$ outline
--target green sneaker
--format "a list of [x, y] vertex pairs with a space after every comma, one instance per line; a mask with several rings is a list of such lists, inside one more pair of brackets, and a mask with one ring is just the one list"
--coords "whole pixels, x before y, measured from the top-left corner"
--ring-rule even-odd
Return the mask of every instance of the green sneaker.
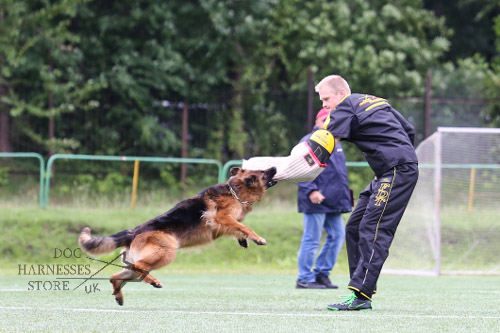
[[356, 296], [354, 292], [349, 298], [344, 301], [340, 303], [327, 305], [327, 309], [329, 310], [336, 311], [355, 311], [368, 310], [372, 310], [371, 301], [366, 299], [361, 299]]

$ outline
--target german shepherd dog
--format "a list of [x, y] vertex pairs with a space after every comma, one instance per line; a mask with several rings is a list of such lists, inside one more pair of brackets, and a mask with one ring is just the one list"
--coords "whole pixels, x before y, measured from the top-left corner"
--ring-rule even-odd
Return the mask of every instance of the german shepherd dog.
[[113, 294], [117, 303], [123, 305], [123, 295], [121, 290], [127, 281], [139, 278], [157, 288], [162, 288], [162, 283], [148, 272], [152, 270], [168, 265], [175, 259], [177, 249], [187, 247], [205, 244], [224, 235], [235, 236], [241, 246], [246, 248], [248, 244], [247, 240], [253, 241], [259, 245], [266, 245], [266, 240], [257, 234], [249, 227], [241, 223], [247, 213], [251, 211], [253, 203], [261, 200], [266, 190], [277, 182], [272, 180], [276, 172], [275, 167], [262, 171], [251, 171], [233, 167], [230, 172], [231, 176], [228, 182], [207, 188], [195, 196], [182, 201], [165, 213], [151, 220], [132, 229], [124, 230], [113, 235], [105, 237], [101, 236], [91, 237], [90, 228], [84, 227], [78, 239], [79, 247], [92, 256], [110, 252], [120, 247], [125, 247], [122, 251], [122, 262], [127, 265], [124, 270], [111, 276], [110, 281], [113, 287]]

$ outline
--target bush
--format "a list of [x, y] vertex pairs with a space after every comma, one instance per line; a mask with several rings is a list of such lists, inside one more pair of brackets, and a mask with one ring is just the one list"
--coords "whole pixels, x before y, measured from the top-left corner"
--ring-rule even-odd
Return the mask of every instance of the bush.
[[103, 193], [116, 192], [122, 190], [126, 186], [130, 185], [130, 178], [123, 175], [119, 173], [114, 172], [106, 175], [105, 179], [97, 181], [97, 188], [98, 192]]
[[6, 167], [2, 168], [0, 168], [0, 186], [5, 186], [9, 184], [9, 174], [10, 168]]

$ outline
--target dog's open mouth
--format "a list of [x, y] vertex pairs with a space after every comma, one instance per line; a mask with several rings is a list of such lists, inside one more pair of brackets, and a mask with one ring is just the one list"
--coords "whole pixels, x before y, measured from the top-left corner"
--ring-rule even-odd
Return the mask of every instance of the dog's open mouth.
[[266, 189], [271, 187], [275, 185], [278, 182], [274, 180], [273, 179], [273, 178], [277, 171], [275, 167], [271, 167], [265, 171], [266, 178], [267, 180], [266, 185]]

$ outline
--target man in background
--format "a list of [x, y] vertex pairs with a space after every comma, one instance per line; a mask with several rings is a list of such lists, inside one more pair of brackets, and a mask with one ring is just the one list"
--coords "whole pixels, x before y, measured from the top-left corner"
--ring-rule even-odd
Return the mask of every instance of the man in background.
[[[325, 169], [314, 181], [298, 183], [298, 211], [303, 213], [304, 230], [298, 258], [298, 267], [299, 271], [296, 288], [301, 289], [321, 289], [328, 288], [333, 289], [338, 287], [331, 282], [329, 278], [330, 272], [334, 266], [345, 237], [345, 233], [341, 213], [350, 212], [352, 208], [345, 159], [342, 147], [339, 142], [335, 147], [334, 153], [330, 156]], [[322, 126], [329, 113], [329, 109], [323, 109], [318, 112], [313, 132]], [[320, 244], [323, 228], [327, 234], [324, 246], [316, 259], [314, 271], [312, 269], [315, 256]], [[301, 139], [301, 142], [308, 140], [312, 132]]]

